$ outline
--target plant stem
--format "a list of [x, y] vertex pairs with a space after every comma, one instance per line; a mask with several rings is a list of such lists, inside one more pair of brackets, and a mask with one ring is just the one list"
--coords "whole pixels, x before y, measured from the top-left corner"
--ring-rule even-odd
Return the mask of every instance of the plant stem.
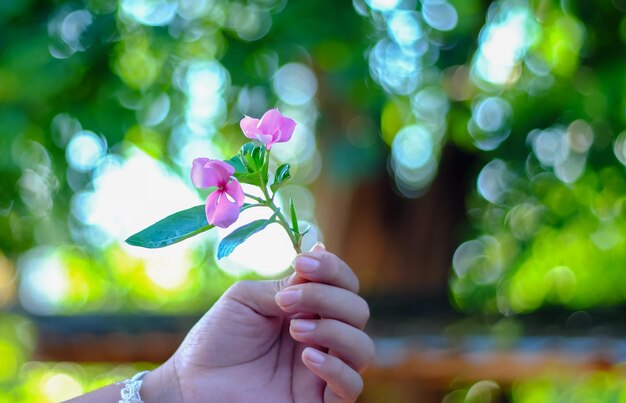
[[262, 204], [262, 205], [266, 205], [266, 204], [265, 200], [259, 197], [246, 193], [244, 193], [245, 196]]
[[[289, 225], [288, 222], [278, 207], [274, 204], [273, 199], [274, 195], [270, 196], [265, 182], [263, 178], [263, 174], [261, 171], [260, 175], [261, 189], [265, 198], [265, 200], [251, 196], [253, 199], [265, 204], [275, 213], [278, 223], [284, 228], [288, 235], [297, 254], [302, 253], [300, 242], [301, 241], [300, 234], [295, 234]], [[270, 151], [268, 149], [265, 154], [265, 159], [264, 164], [268, 169], [269, 165]]]

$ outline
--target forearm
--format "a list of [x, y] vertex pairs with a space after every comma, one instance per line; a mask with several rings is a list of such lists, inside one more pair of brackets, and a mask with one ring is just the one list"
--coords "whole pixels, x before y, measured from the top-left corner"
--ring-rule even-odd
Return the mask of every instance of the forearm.
[[[179, 384], [176, 374], [170, 361], [143, 376], [143, 383], [140, 392], [142, 400], [146, 403], [171, 403], [182, 402]], [[68, 403], [104, 403], [117, 402], [121, 400], [121, 391], [125, 385], [122, 384], [112, 384], [89, 393], [75, 398], [68, 401]]]

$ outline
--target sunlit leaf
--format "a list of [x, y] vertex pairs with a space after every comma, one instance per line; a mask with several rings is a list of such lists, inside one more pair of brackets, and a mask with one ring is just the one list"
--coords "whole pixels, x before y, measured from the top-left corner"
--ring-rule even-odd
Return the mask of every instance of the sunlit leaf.
[[274, 215], [269, 219], [265, 219], [257, 220], [238, 228], [223, 239], [218, 246], [217, 257], [219, 259], [226, 257], [232, 253], [235, 249], [238, 246], [251, 236], [265, 228], [274, 221]]
[[293, 231], [297, 234], [299, 234], [299, 227], [294, 203], [292, 198], [291, 197], [289, 202], [290, 206], [290, 211]]
[[250, 184], [257, 186], [263, 186], [267, 183], [268, 173], [267, 175], [268, 167], [267, 161], [265, 161], [265, 155], [266, 149], [262, 146], [256, 146], [251, 142], [243, 145], [237, 155], [225, 161], [236, 169], [234, 175], [238, 182]]
[[126, 242], [131, 245], [147, 248], [161, 248], [181, 241], [195, 235], [213, 228], [213, 225], [209, 225], [206, 218], [205, 205], [199, 205], [189, 209], [177, 212], [161, 220], [128, 238]]
[[231, 165], [235, 170], [235, 176], [238, 174], [244, 175], [249, 173], [243, 161], [242, 160], [240, 155], [239, 154], [226, 161], [225, 162]]
[[275, 174], [273, 183], [270, 187], [272, 192], [276, 192], [280, 186], [282, 186], [290, 177], [290, 164], [287, 163], [280, 165], [277, 169]]

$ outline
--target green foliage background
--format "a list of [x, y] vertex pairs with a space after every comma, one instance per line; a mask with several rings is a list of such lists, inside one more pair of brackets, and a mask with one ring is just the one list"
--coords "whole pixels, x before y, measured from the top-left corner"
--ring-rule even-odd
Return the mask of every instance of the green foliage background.
[[[189, 126], [189, 90], [180, 80], [194, 63], [206, 63], [228, 72], [219, 94], [222, 103], [215, 115], [200, 122], [199, 135], [224, 155], [232, 155], [241, 143], [237, 122], [244, 113], [256, 116], [278, 103], [310, 117], [324, 168], [353, 183], [383, 174], [392, 176], [398, 192], [407, 197], [420, 197], [436, 175], [444, 147], [455, 147], [476, 155], [475, 185], [467, 198], [466, 238], [454, 255], [450, 289], [453, 302], [460, 310], [506, 314], [531, 312], [551, 304], [572, 309], [623, 304], [626, 294], [624, 278], [625, 244], [626, 84], [624, 49], [626, 41], [626, 4], [621, 0], [591, 2], [546, 0], [450, 1], [457, 22], [433, 1], [293, 1], [267, 0], [145, 1], [164, 12], [137, 18], [139, 1], [89, 0], [64, 1], [3, 0], [0, 9], [0, 307], [16, 307], [19, 258], [35, 248], [53, 248], [70, 273], [71, 286], [54, 312], [69, 314], [107, 310], [119, 311], [198, 312], [207, 307], [207, 288], [213, 301], [235, 278], [219, 271], [202, 268], [214, 264], [212, 246], [194, 252], [194, 265], [184, 285], [173, 291], [164, 290], [145, 277], [142, 260], [127, 255], [116, 242], [100, 242], [95, 229], [72, 214], [72, 201], [77, 193], [93, 189], [97, 165], [81, 171], [70, 166], [69, 142], [79, 130], [89, 130], [106, 146], [106, 153], [124, 158], [138, 148], [184, 178], [188, 174], [181, 161], [180, 129]], [[276, 73], [289, 62], [306, 66], [316, 79], [315, 97], [304, 104], [290, 105], [276, 85]], [[3, 346], [21, 351], [12, 365], [0, 366], [0, 384], [11, 381], [32, 346], [19, 349], [7, 341]], [[156, 119], [149, 108], [167, 98], [167, 114]], [[13, 326], [6, 325], [0, 340], [14, 340]], [[335, 123], [360, 118], [356, 130]], [[300, 168], [300, 182], [312, 168], [310, 160]], [[399, 27], [390, 22], [399, 14], [407, 20]], [[7, 316], [4, 324], [22, 320]]]

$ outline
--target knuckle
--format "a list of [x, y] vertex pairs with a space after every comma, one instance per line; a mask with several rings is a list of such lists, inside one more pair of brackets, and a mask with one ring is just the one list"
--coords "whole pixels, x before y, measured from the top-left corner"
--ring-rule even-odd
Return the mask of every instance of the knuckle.
[[356, 400], [362, 392], [364, 387], [364, 383], [361, 376], [357, 376], [350, 380], [350, 385], [346, 389], [346, 394], [347, 394], [346, 398], [350, 401], [356, 401]]
[[321, 265], [324, 269], [328, 269], [328, 268], [333, 266], [332, 263], [332, 255], [327, 252], [320, 252], [317, 256], [318, 260], [320, 261]]
[[356, 379], [355, 392], [356, 396], [360, 395], [363, 390], [364, 386], [364, 384], [363, 380], [361, 376], [357, 376]]
[[339, 381], [342, 386], [341, 388], [343, 391], [344, 398], [352, 401], [356, 399], [361, 393], [364, 387], [362, 377], [356, 373], [346, 364], [340, 361], [339, 361], [335, 370], [335, 376]]
[[360, 282], [357, 276], [353, 273], [354, 281], [354, 285], [355, 291], [357, 294], [360, 290]]
[[302, 294], [302, 301], [306, 303], [309, 308], [314, 308], [318, 309], [325, 305], [325, 295], [321, 285], [314, 283], [308, 283], [301, 286]]
[[318, 342], [320, 344], [324, 346], [328, 346], [336, 339], [338, 332], [338, 321], [331, 319], [319, 319], [316, 327], [313, 331]]
[[345, 384], [349, 382], [348, 366], [344, 362], [337, 358], [334, 367], [334, 371], [336, 379], [343, 380]]
[[289, 282], [291, 278], [290, 276], [284, 278], [276, 280], [272, 280], [272, 286], [275, 292], [277, 292], [289, 286]]
[[362, 298], [360, 296], [361, 305], [362, 305], [360, 309], [360, 321], [359, 321], [363, 328], [366, 325], [369, 320], [371, 314], [369, 306], [366, 301]]
[[375, 345], [372, 339], [368, 337], [367, 340], [367, 344], [365, 357], [366, 357], [364, 365], [362, 369], [363, 370], [367, 368], [373, 361], [375, 357], [376, 352]]
[[252, 286], [252, 280], [241, 280], [243, 281], [239, 281], [234, 284], [226, 291], [225, 296], [230, 297], [241, 295], [245, 295], [250, 289]]

